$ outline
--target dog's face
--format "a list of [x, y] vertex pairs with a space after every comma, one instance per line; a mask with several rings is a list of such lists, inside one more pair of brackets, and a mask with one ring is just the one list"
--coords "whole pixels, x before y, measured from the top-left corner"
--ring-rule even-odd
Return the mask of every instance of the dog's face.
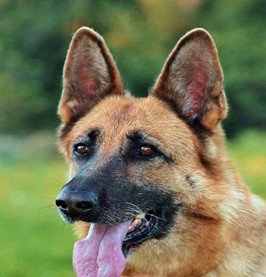
[[[132, 97], [124, 91], [116, 66], [101, 37], [90, 29], [82, 28], [74, 36], [68, 54], [64, 70], [64, 88], [59, 108], [59, 113], [63, 122], [60, 132], [60, 146], [70, 163], [71, 171], [71, 179], [62, 189], [56, 201], [62, 216], [68, 223], [79, 221], [104, 225], [117, 225], [132, 219], [132, 222], [124, 239], [122, 249], [125, 257], [136, 249], [132, 259], [135, 265], [137, 257], [149, 252], [160, 253], [167, 248], [169, 253], [181, 251], [182, 247], [187, 246], [197, 252], [207, 238], [214, 241], [211, 251], [215, 257], [215, 250], [222, 246], [222, 239], [216, 241], [216, 237], [220, 230], [220, 221], [224, 218], [220, 207], [229, 192], [217, 185], [220, 181], [229, 177], [222, 174], [220, 159], [223, 152], [222, 147], [223, 137], [218, 123], [226, 116], [227, 108], [222, 86], [223, 77], [215, 46], [209, 34], [201, 29], [196, 29], [182, 38], [169, 57], [154, 87], [147, 98], [137, 99]], [[182, 253], [183, 259], [190, 258], [190, 253]]]

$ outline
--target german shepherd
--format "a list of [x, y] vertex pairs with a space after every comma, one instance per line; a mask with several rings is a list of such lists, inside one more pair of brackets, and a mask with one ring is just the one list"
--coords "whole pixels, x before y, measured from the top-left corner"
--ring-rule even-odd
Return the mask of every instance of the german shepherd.
[[63, 91], [59, 106], [59, 112], [62, 122], [59, 134], [59, 144], [70, 165], [71, 179], [62, 189], [55, 200], [63, 220], [75, 224], [81, 239], [74, 246], [73, 263], [77, 276], [186, 276], [266, 276], [265, 203], [257, 197], [251, 194], [227, 156], [224, 144], [224, 135], [220, 123], [227, 116], [227, 104], [223, 88], [223, 75], [214, 41], [208, 32], [202, 29], [194, 29], [181, 38], [169, 56], [148, 98], [135, 98], [124, 90], [117, 67], [102, 37], [90, 28], [82, 27], [74, 34], [64, 66]]

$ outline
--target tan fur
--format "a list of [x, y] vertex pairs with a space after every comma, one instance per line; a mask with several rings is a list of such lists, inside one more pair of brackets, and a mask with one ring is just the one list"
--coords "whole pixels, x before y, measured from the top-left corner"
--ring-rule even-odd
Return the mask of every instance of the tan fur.
[[[214, 43], [209, 34], [204, 30], [196, 29], [183, 38], [171, 54], [153, 90], [147, 98], [137, 99], [123, 92], [118, 71], [102, 39], [99, 47], [90, 53], [104, 64], [106, 58], [112, 71], [98, 70], [99, 65], [90, 67], [91, 77], [95, 70], [108, 81], [98, 90], [89, 92], [88, 103], [87, 112], [71, 123], [74, 111], [68, 103], [79, 98], [80, 92], [75, 91], [75, 98], [65, 87], [60, 106], [60, 112], [63, 122], [60, 144], [64, 153], [71, 164], [71, 173], [73, 177], [77, 170], [71, 156], [72, 143], [89, 131], [97, 128], [101, 130], [101, 138], [100, 157], [92, 169], [99, 170], [125, 141], [126, 135], [132, 130], [140, 130], [157, 143], [161, 149], [174, 160], [171, 168], [158, 159], [151, 165], [132, 165], [127, 174], [133, 180], [141, 179], [174, 190], [178, 195], [178, 200], [184, 204], [185, 210], [177, 216], [174, 226], [165, 238], [158, 240], [153, 239], [145, 242], [134, 252], [126, 267], [123, 276], [266, 276], [265, 243], [265, 205], [262, 200], [252, 195], [232, 165], [226, 153], [223, 132], [218, 122], [226, 116], [227, 109], [222, 84], [223, 77]], [[196, 61], [200, 58], [201, 67], [207, 72], [203, 79], [209, 82], [203, 92], [206, 93], [204, 105], [199, 122], [213, 134], [206, 134], [202, 140], [186, 120], [191, 99], [186, 94], [187, 78], [193, 78], [187, 71], [191, 70], [191, 61], [187, 57], [192, 50]], [[99, 37], [91, 29], [83, 28], [76, 33], [66, 62], [65, 71], [74, 71], [68, 75], [66, 83], [73, 78], [78, 81], [78, 72], [75, 68], [80, 66], [80, 61], [73, 61], [72, 55], [82, 56], [84, 46], [78, 42], [88, 38], [89, 45], [93, 44], [89, 38], [93, 35]], [[87, 234], [88, 224], [80, 222], [77, 226], [79, 235], [83, 237]], [[101, 100], [94, 101], [93, 93], [97, 94], [100, 90]], [[169, 102], [178, 107], [177, 113], [169, 106]], [[199, 69], [193, 64], [194, 73]], [[107, 88], [112, 87], [112, 94]], [[100, 49], [103, 56], [98, 54]], [[81, 87], [81, 91], [87, 90]], [[71, 128], [66, 127], [71, 124]]]

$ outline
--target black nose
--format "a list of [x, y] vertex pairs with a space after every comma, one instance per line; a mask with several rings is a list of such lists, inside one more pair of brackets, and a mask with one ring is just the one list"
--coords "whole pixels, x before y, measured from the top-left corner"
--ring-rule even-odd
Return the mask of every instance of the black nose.
[[78, 189], [68, 188], [68, 186], [67, 186], [62, 189], [62, 190], [57, 197], [55, 201], [55, 203], [57, 206], [62, 212], [68, 216], [72, 217], [84, 215], [90, 212], [98, 203], [98, 199], [97, 195], [93, 192], [89, 192], [79, 191]]

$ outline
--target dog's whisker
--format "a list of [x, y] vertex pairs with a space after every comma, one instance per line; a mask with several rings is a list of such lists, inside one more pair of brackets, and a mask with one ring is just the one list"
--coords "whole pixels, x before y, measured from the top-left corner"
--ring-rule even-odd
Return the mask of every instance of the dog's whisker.
[[156, 215], [150, 213], [146, 213], [146, 215], [148, 215], [152, 217], [154, 217], [160, 220], [164, 221], [166, 220]]
[[35, 196], [35, 198], [49, 199], [54, 200], [55, 198], [54, 197], [44, 196]]
[[133, 208], [128, 207], [127, 210], [128, 211], [132, 213], [132, 216], [136, 216], [138, 214], [142, 214], [142, 212], [140, 212], [140, 211]]
[[58, 185], [62, 185], [62, 181], [59, 180], [55, 178], [52, 178], [51, 181], [52, 182]]
[[126, 202], [125, 204], [127, 204], [131, 205], [136, 208], [136, 210], [140, 212], [140, 213], [144, 213], [138, 206], [130, 202]]
[[115, 224], [117, 224], [117, 222], [110, 216], [112, 215], [106, 214], [108, 219]]
[[53, 205], [49, 205], [47, 206], [41, 207], [38, 209], [55, 209], [57, 208]]
[[[134, 209], [130, 207], [127, 208], [132, 209], [132, 211], [143, 213], [144, 213], [138, 206], [132, 203], [128, 202], [125, 203], [128, 204], [129, 204], [138, 209]], [[160, 220], [164, 221], [166, 220], [156, 215], [149, 213], [145, 213], [145, 214], [156, 218]]]
[[130, 211], [125, 211], [124, 214], [126, 217], [134, 217], [135, 215], [135, 213], [133, 213]]

